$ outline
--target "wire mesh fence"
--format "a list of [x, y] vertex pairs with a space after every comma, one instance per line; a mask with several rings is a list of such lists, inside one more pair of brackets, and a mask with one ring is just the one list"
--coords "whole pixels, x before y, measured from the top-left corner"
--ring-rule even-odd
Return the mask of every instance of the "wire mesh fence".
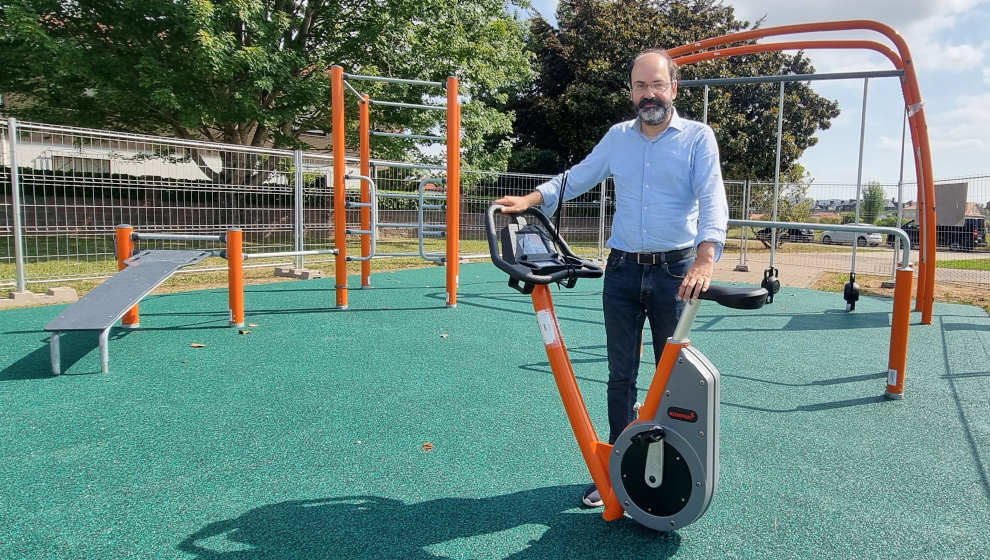
[[[243, 229], [246, 252], [269, 252], [333, 248], [333, 160], [328, 154], [270, 149], [30, 123], [16, 123], [13, 135], [8, 121], [0, 123], [0, 209], [0, 285], [13, 286], [21, 273], [26, 283], [43, 285], [81, 279], [105, 278], [117, 271], [112, 234], [117, 224], [128, 224], [143, 232], [215, 234], [235, 227]], [[731, 219], [773, 219], [796, 222], [816, 222], [824, 226], [855, 220], [858, 200], [861, 220], [889, 226], [904, 222], [909, 235], [917, 210], [915, 185], [877, 184], [785, 184], [776, 189], [772, 183], [726, 180]], [[421, 255], [439, 260], [447, 237], [445, 168], [430, 165], [375, 161], [370, 172], [378, 190], [378, 255]], [[852, 265], [853, 243], [857, 243], [855, 267], [858, 272], [889, 276], [895, 267], [894, 252], [885, 237], [846, 238], [823, 230], [740, 228], [731, 228], [722, 259], [733, 259], [746, 266], [807, 267], [820, 270], [848, 271]], [[990, 285], [987, 215], [990, 175], [939, 180], [936, 186], [965, 191], [957, 222], [938, 225], [937, 281], [984, 286]], [[504, 195], [522, 195], [550, 179], [549, 175], [463, 170], [461, 184], [461, 256], [485, 256], [484, 211], [492, 201]], [[561, 230], [578, 253], [591, 258], [604, 257], [615, 208], [614, 184], [609, 178], [566, 204], [560, 216]], [[332, 257], [322, 255], [251, 260], [249, 266], [298, 266], [329, 261]], [[201, 242], [146, 241], [139, 248], [212, 248]], [[15, 236], [12, 159], [16, 159], [20, 228]], [[348, 178], [346, 200], [360, 202], [361, 180]], [[192, 272], [225, 268], [221, 258], [211, 258], [192, 268]], [[359, 229], [360, 209], [347, 209], [348, 228]], [[17, 237], [21, 237], [23, 268], [16, 270]], [[348, 236], [349, 254], [359, 254], [358, 237]], [[357, 161], [347, 161], [348, 174], [359, 174]]]

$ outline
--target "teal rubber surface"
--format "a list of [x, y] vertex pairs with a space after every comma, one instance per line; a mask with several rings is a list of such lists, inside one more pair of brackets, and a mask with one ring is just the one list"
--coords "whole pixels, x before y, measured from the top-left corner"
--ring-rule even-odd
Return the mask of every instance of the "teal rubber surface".
[[[590, 481], [554, 386], [529, 297], [508, 289], [505, 276], [488, 263], [462, 265], [457, 308], [446, 309], [442, 267], [373, 275], [371, 289], [350, 289], [348, 311], [333, 311], [332, 278], [247, 287], [247, 335], [227, 326], [227, 293], [222, 289], [149, 296], [141, 304], [141, 329], [111, 331], [109, 375], [100, 374], [96, 333], [72, 332], [62, 335], [63, 376], [51, 377], [45, 324], [65, 306], [0, 311], [0, 558], [121, 558], [302, 559], [325, 558], [798, 558], [988, 558], [990, 551], [990, 319], [980, 307], [936, 303], [933, 325], [919, 325], [920, 314], [912, 314], [906, 394], [899, 402], [884, 398], [892, 300], [865, 296], [849, 314], [840, 294], [785, 288], [763, 310], [738, 311], [703, 302], [691, 339], [722, 372], [720, 489], [704, 518], [672, 534], [658, 534], [626, 518], [607, 524], [598, 511], [578, 508], [581, 491]], [[553, 289], [556, 307], [581, 390], [600, 435], [606, 437], [605, 398], [606, 366], [600, 280], [584, 280], [573, 290]], [[644, 392], [652, 376], [652, 348], [646, 344], [639, 385]]]

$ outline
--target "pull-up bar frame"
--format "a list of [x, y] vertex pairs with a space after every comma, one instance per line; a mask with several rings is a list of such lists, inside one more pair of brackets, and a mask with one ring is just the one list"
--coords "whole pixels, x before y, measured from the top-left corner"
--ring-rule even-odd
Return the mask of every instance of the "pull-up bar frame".
[[[431, 110], [442, 110], [446, 112], [446, 137], [446, 163], [446, 229], [447, 235], [445, 252], [447, 307], [455, 307], [459, 273], [460, 183], [460, 105], [458, 97], [458, 79], [448, 76], [446, 83], [345, 73], [342, 67], [336, 65], [331, 68], [332, 118], [334, 175], [333, 187], [334, 197], [334, 225], [335, 245], [338, 250], [335, 261], [336, 275], [336, 305], [338, 309], [347, 309], [347, 301], [346, 192], [345, 178], [346, 166], [344, 86], [350, 88], [359, 98], [360, 175], [370, 176], [370, 125], [369, 106], [372, 102], [384, 106]], [[377, 100], [359, 92], [344, 79], [445, 88], [446, 92], [446, 105], [427, 105]], [[361, 273], [361, 287], [370, 287], [370, 259], [371, 249], [370, 236], [361, 233], [362, 254]], [[361, 182], [361, 232], [371, 231], [371, 199], [366, 182]], [[439, 138], [423, 135], [403, 135], [397, 136], [435, 140]], [[390, 133], [375, 133], [382, 135], [393, 135]]]
[[[871, 20], [852, 20], [773, 27], [746, 31], [703, 40], [680, 46], [666, 52], [680, 65], [724, 57], [787, 50], [826, 49], [865, 49], [879, 52], [889, 59], [896, 69], [905, 72], [900, 81], [911, 129], [918, 183], [919, 219], [921, 223], [919, 281], [916, 303], [922, 314], [922, 324], [930, 324], [933, 299], [935, 252], [935, 225], [934, 190], [930, 148], [920, 89], [909, 48], [901, 36], [889, 26]], [[870, 30], [883, 34], [897, 47], [897, 54], [885, 45], [872, 41], [800, 41], [745, 45], [714, 49], [719, 46], [743, 43], [770, 36], [845, 30]], [[909, 322], [911, 273], [909, 268], [898, 269], [891, 332], [898, 332], [898, 347], [903, 336], [903, 347], [896, 350], [906, 353], [907, 330]], [[892, 366], [888, 376], [887, 394], [892, 398], [900, 398], [903, 394], [904, 370], [898, 371]], [[891, 353], [895, 351], [893, 335]]]
[[[934, 189], [930, 147], [921, 92], [909, 47], [901, 36], [892, 28], [879, 22], [868, 20], [847, 20], [762, 28], [707, 39], [683, 45], [666, 51], [680, 65], [730, 56], [787, 50], [825, 49], [864, 49], [879, 52], [889, 59], [896, 69], [905, 72], [900, 81], [911, 132], [918, 187], [919, 214], [918, 218], [921, 228], [919, 259], [919, 279], [916, 300], [916, 309], [922, 312], [921, 324], [931, 324], [934, 290], [935, 254], [935, 224]], [[738, 44], [772, 36], [850, 30], [868, 30], [882, 34], [896, 46], [897, 54], [885, 45], [872, 41], [800, 41], [747, 45], [716, 49], [724, 45]]]
[[678, 87], [729, 85], [734, 85], [756, 83], [800, 82], [888, 77], [902, 77], [904, 74], [903, 70], [886, 70], [879, 71], [803, 74], [797, 74], [766, 76], [752, 76], [725, 78], [682, 80], [677, 81]]

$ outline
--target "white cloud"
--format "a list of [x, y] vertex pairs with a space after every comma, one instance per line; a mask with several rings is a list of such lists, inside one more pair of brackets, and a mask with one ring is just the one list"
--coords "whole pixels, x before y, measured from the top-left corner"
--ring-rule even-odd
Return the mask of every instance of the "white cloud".
[[[873, 20], [886, 24], [901, 34], [907, 43], [918, 69], [961, 71], [972, 70], [979, 67], [987, 50], [988, 44], [947, 43], [936, 38], [940, 32], [955, 27], [967, 11], [988, 0], [943, 0], [936, 2], [929, 0], [844, 0], [805, 2], [795, 2], [791, 0], [733, 0], [725, 2], [734, 7], [738, 18], [753, 21], [767, 14], [764, 27], [810, 22], [862, 19]], [[839, 72], [888, 69], [892, 66], [882, 55], [856, 50], [846, 51], [831, 50], [809, 52], [818, 72]], [[876, 32], [866, 31], [836, 32], [788, 36], [788, 39], [865, 39], [892, 46], [886, 38]], [[783, 36], [766, 40], [784, 40]]]
[[[881, 137], [878, 145], [880, 149], [887, 150], [895, 150], [899, 151], [901, 148], [901, 137], [893, 137], [885, 135]], [[909, 147], [904, 149], [910, 149]]]
[[977, 95], [964, 95], [956, 98], [954, 107], [946, 111], [925, 116], [929, 126], [929, 135], [931, 139], [933, 155], [952, 150], [985, 151], [989, 146], [986, 137], [986, 130], [990, 129], [990, 92]]
[[768, 16], [765, 26], [781, 25], [804, 22], [867, 19], [881, 22], [903, 33], [916, 27], [924, 27], [937, 31], [953, 25], [956, 17], [987, 0], [940, 0], [936, 2], [929, 0], [847, 0], [815, 1], [773, 0], [725, 0], [726, 4], [735, 8], [737, 17], [754, 21], [764, 15]]

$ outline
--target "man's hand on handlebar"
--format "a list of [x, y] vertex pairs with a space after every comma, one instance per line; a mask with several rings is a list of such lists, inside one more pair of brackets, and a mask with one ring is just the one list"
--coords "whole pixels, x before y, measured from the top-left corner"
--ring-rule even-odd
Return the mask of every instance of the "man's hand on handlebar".
[[538, 191], [534, 191], [524, 196], [505, 196], [494, 201], [494, 203], [504, 206], [500, 211], [504, 214], [513, 214], [523, 212], [533, 206], [541, 204], [543, 201], [542, 194]]
[[697, 249], [697, 258], [683, 280], [678, 292], [678, 298], [685, 301], [692, 301], [698, 299], [702, 292], [708, 291], [713, 274], [715, 257], [715, 244], [711, 242], [702, 242]]

